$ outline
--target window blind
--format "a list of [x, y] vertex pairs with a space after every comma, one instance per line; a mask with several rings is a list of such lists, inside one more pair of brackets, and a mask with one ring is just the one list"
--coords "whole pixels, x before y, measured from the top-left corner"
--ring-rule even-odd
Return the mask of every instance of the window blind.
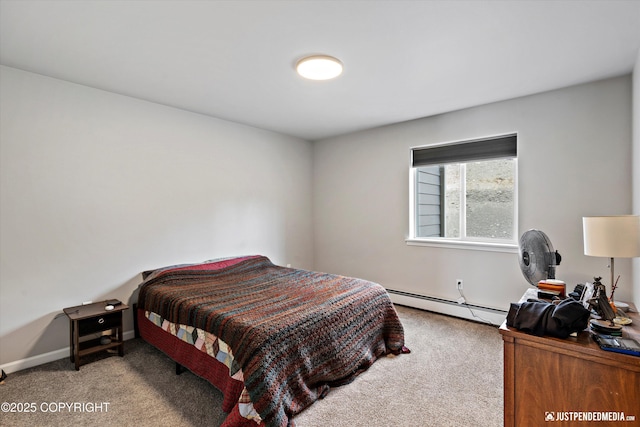
[[500, 158], [512, 158], [517, 157], [517, 138], [516, 134], [512, 134], [502, 136], [473, 140], [450, 144], [415, 148], [412, 149], [412, 167], [418, 167], [439, 164], [467, 162]]

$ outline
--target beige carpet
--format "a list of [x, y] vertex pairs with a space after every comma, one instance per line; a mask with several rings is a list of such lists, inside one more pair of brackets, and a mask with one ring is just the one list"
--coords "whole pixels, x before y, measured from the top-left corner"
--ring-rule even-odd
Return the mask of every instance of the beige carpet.
[[[496, 327], [399, 306], [398, 311], [406, 330], [406, 343], [413, 353], [381, 359], [352, 383], [332, 390], [325, 399], [317, 402], [294, 419], [298, 427], [341, 426], [487, 426], [502, 426], [502, 342]], [[97, 356], [95, 361], [82, 367], [77, 373], [69, 361], [65, 359], [11, 374], [0, 388], [0, 402], [14, 403], [14, 410], [36, 409], [31, 413], [5, 412], [6, 404], [0, 414], [0, 425], [5, 426], [219, 426], [226, 415], [220, 411], [221, 394], [205, 381], [188, 372], [176, 377], [173, 363], [160, 352], [140, 340], [131, 340], [126, 343], [124, 359], [117, 356]], [[73, 409], [57, 403], [76, 405]], [[102, 402], [102, 409], [98, 411], [96, 405]]]

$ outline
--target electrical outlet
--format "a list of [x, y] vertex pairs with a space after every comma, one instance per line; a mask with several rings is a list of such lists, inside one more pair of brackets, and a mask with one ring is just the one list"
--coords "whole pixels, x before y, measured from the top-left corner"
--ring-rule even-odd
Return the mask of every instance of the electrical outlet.
[[456, 285], [458, 290], [462, 290], [463, 288], [463, 280], [461, 279], [457, 279], [456, 281]]

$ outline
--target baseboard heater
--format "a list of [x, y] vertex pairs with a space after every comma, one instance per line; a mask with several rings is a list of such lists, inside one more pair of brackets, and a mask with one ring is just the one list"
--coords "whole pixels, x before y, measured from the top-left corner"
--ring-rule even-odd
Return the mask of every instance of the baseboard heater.
[[[498, 325], [503, 321], [508, 311], [466, 303], [460, 303], [447, 299], [423, 295], [402, 291], [387, 289], [391, 297], [392, 301], [402, 305], [407, 305], [418, 308], [439, 312], [446, 314], [473, 320], [479, 320]], [[474, 313], [476, 311], [482, 311], [486, 313], [482, 318]], [[438, 306], [431, 303], [444, 304], [451, 306], [449, 310], [442, 306]], [[400, 298], [393, 298], [395, 294]], [[419, 304], [421, 300], [424, 304]]]
[[455, 301], [434, 297], [410, 293], [408, 292], [387, 289], [387, 293], [400, 295], [412, 298], [416, 298], [424, 300], [447, 304], [466, 307], [476, 310], [481, 310], [501, 315], [506, 315], [508, 311], [466, 303], [461, 304]]

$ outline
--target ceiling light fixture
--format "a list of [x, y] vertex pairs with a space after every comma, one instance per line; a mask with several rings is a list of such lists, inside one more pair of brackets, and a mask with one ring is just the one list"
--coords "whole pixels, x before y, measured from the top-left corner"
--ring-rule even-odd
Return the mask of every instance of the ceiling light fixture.
[[303, 58], [297, 62], [296, 67], [298, 74], [305, 78], [313, 80], [326, 80], [334, 78], [338, 76], [342, 73], [343, 67], [342, 63], [337, 59], [333, 57], [325, 55], [315, 55]]

